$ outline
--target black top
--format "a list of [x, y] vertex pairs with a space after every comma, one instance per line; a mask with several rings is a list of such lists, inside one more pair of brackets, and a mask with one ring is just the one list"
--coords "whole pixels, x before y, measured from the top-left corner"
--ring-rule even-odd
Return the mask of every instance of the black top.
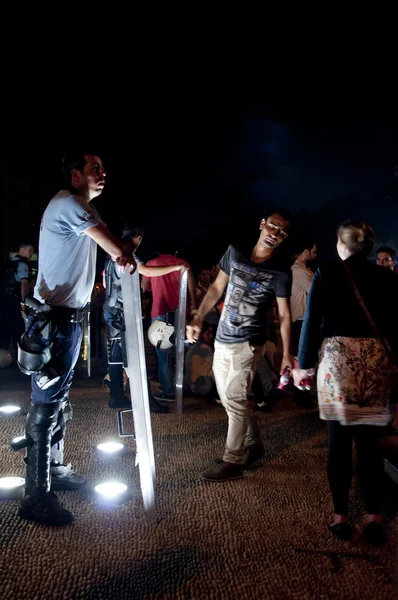
[[245, 250], [242, 254], [235, 246], [230, 245], [219, 264], [220, 269], [230, 277], [223, 309], [219, 323], [216, 338], [219, 342], [232, 343], [249, 341], [253, 345], [264, 345], [266, 338], [267, 310], [275, 297], [290, 298], [291, 292], [291, 270], [282, 266], [274, 256], [261, 263], [254, 263], [250, 258], [252, 249]]
[[[307, 299], [307, 307], [301, 334], [298, 359], [300, 368], [310, 368], [315, 366], [320, 345], [323, 339], [336, 336], [342, 336], [356, 338], [373, 338], [377, 337], [364, 312], [356, 296], [350, 280], [342, 261], [339, 259], [320, 268], [315, 273], [311, 289]], [[345, 261], [351, 272], [364, 302], [383, 335], [394, 348], [398, 346], [398, 326], [394, 311], [398, 301], [398, 275], [385, 267], [372, 264], [361, 254], [351, 256]]]

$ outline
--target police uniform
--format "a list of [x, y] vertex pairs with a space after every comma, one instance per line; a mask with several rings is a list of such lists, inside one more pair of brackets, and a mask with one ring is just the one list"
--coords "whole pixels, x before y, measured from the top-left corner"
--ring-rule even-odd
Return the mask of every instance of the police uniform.
[[84, 233], [88, 229], [101, 223], [101, 218], [93, 206], [80, 196], [63, 189], [51, 200], [42, 217], [39, 244], [39, 264], [37, 281], [34, 292], [35, 299], [51, 308], [51, 364], [59, 376], [55, 383], [44, 389], [40, 382], [40, 373], [34, 373], [31, 378], [32, 389], [31, 404], [27, 419], [26, 431], [27, 455], [25, 461], [27, 465], [25, 496], [21, 502], [19, 510], [22, 517], [60, 525], [73, 521], [73, 515], [63, 507], [50, 489], [75, 489], [86, 483], [84, 478], [76, 476], [69, 465], [63, 465], [63, 437], [65, 426], [65, 408], [68, 404], [68, 394], [72, 381], [74, 368], [79, 356], [82, 337], [82, 323], [94, 284], [97, 248], [97, 243]]

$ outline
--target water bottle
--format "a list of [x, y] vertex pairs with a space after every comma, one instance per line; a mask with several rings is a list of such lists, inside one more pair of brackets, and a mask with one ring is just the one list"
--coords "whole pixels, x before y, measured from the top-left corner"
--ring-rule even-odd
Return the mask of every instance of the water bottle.
[[290, 384], [291, 378], [291, 371], [289, 367], [285, 367], [285, 368], [280, 378], [280, 381], [278, 385], [278, 389], [281, 390], [285, 390], [288, 386]]

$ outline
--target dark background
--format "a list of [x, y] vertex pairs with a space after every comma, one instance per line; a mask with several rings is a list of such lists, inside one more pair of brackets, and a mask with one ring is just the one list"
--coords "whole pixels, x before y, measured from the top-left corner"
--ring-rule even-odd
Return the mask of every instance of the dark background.
[[[3, 256], [14, 250], [20, 238], [30, 240], [37, 245], [41, 215], [50, 199], [63, 185], [60, 163], [64, 149], [81, 143], [101, 155], [107, 170], [107, 184], [104, 193], [94, 203], [113, 233], [117, 234], [126, 220], [145, 226], [145, 239], [139, 254], [145, 261], [155, 252], [177, 250], [197, 268], [217, 261], [230, 241], [237, 239], [255, 241], [260, 220], [275, 207], [285, 207], [294, 212], [296, 237], [306, 233], [312, 234], [324, 258], [334, 256], [336, 226], [346, 218], [364, 218], [375, 228], [378, 244], [398, 245], [397, 221], [398, 200], [394, 182], [394, 168], [397, 163], [397, 96], [387, 90], [328, 88], [257, 89], [207, 86], [203, 82], [199, 85], [139, 86], [127, 94], [115, 90], [110, 100], [89, 102], [77, 96], [67, 111], [59, 109], [56, 94], [35, 105], [29, 113], [11, 112], [1, 144], [2, 164]], [[287, 252], [295, 251], [295, 238], [291, 237]]]

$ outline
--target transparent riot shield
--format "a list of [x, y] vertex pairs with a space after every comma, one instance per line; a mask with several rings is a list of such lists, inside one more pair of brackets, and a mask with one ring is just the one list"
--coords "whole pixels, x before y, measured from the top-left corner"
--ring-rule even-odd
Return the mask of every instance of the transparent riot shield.
[[140, 477], [140, 482], [144, 508], [147, 518], [152, 521], [156, 521], [155, 487], [156, 481], [153, 443], [148, 394], [144, 344], [142, 322], [142, 312], [138, 268], [132, 276], [128, 270], [122, 274], [121, 280], [125, 325], [126, 330], [125, 335], [127, 366], [130, 386], [138, 462]]
[[181, 415], [182, 413], [183, 385], [184, 357], [184, 343], [185, 339], [186, 313], [187, 285], [188, 275], [187, 268], [181, 275], [180, 279], [179, 298], [178, 318], [176, 336], [176, 399], [177, 413]]

